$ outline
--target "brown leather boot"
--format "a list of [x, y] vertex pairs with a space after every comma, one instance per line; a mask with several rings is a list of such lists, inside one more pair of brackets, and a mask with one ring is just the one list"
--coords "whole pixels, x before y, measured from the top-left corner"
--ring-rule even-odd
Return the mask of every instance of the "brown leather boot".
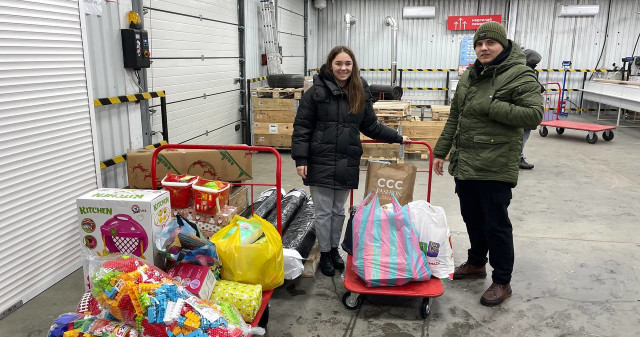
[[461, 265], [455, 268], [453, 276], [453, 280], [470, 279], [484, 279], [487, 275], [485, 266], [475, 266], [466, 262]]
[[505, 301], [507, 298], [511, 297], [512, 291], [510, 284], [502, 285], [492, 283], [490, 287], [486, 290], [482, 296], [480, 301], [482, 305], [489, 306], [493, 306], [498, 305]]

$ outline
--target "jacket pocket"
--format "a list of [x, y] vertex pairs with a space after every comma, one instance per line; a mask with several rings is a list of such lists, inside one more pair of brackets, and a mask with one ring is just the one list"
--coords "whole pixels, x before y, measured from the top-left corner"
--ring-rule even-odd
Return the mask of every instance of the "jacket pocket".
[[474, 154], [471, 162], [477, 172], [485, 173], [490, 172], [502, 172], [508, 169], [510, 145], [510, 138], [505, 136], [474, 136], [473, 140], [475, 145], [473, 151]]

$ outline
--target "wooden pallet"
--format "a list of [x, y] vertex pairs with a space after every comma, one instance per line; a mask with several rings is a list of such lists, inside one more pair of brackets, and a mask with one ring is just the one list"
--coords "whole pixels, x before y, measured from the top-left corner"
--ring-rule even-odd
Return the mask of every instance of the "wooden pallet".
[[402, 101], [378, 101], [373, 104], [374, 111], [378, 117], [407, 117], [411, 115], [411, 103]]
[[279, 88], [259, 87], [251, 90], [251, 96], [258, 97], [266, 98], [283, 99], [301, 99], [303, 91], [303, 88]]
[[445, 121], [448, 119], [450, 112], [450, 106], [446, 106], [432, 105], [431, 107], [432, 117], [432, 121]]

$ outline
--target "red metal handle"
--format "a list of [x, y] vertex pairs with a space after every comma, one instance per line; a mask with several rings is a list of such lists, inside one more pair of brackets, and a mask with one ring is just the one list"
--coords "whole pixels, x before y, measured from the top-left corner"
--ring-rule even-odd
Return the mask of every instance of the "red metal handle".
[[[419, 172], [427, 172], [428, 174], [427, 198], [427, 202], [430, 202], [431, 188], [432, 180], [433, 158], [433, 150], [431, 146], [427, 142], [423, 141], [409, 141], [402, 144], [418, 144], [423, 145], [427, 147], [429, 151], [429, 156], [428, 171], [416, 171]], [[369, 140], [362, 140], [362, 143], [385, 143], [379, 141]], [[354, 206], [353, 205], [353, 190], [351, 190], [350, 197], [350, 207]]]
[[156, 178], [156, 162], [159, 152], [166, 149], [191, 149], [214, 150], [233, 150], [248, 151], [269, 152], [275, 155], [276, 159], [276, 180], [275, 184], [260, 184], [238, 183], [230, 183], [233, 185], [244, 185], [275, 186], [277, 191], [276, 195], [277, 201], [276, 205], [277, 215], [277, 229], [281, 236], [282, 234], [282, 216], [281, 209], [282, 197], [280, 192], [281, 188], [281, 157], [278, 151], [273, 148], [264, 146], [232, 145], [203, 145], [181, 144], [168, 144], [156, 148], [152, 156], [151, 169], [152, 189], [156, 190], [158, 181]]

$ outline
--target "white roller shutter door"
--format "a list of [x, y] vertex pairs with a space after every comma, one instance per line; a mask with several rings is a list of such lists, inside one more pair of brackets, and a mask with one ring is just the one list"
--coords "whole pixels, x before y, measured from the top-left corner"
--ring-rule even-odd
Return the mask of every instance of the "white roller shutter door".
[[305, 69], [304, 64], [305, 47], [304, 40], [304, 0], [277, 0], [278, 26], [279, 36], [283, 59], [282, 66], [283, 72], [289, 74], [304, 74]]
[[[240, 84], [234, 83], [235, 79], [240, 77], [239, 56], [238, 10], [236, 1], [218, 0], [199, 1], [195, 0], [145, 0], [144, 24], [149, 33], [152, 64], [148, 72], [149, 91], [165, 90], [167, 97], [169, 139], [171, 143], [226, 144], [241, 142], [242, 132], [235, 130], [236, 125], [241, 125], [241, 99]], [[154, 131], [161, 131], [160, 108], [156, 107], [157, 112], [152, 115], [152, 127]], [[158, 105], [160, 100], [154, 100], [153, 104]], [[154, 142], [160, 140], [158, 135]]]
[[88, 92], [80, 14], [78, 0], [0, 0], [0, 262], [0, 312], [6, 313], [10, 307], [20, 302], [25, 302], [81, 266], [79, 255], [80, 241], [75, 202], [76, 197], [97, 187], [96, 168], [91, 121], [90, 96]]

